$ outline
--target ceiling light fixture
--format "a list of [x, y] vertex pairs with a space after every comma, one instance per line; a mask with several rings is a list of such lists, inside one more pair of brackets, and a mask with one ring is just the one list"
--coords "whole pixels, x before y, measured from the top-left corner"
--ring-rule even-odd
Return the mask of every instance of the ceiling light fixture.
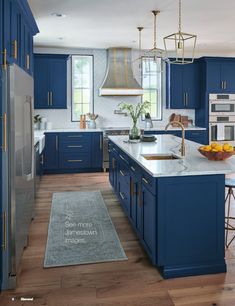
[[[164, 44], [167, 56], [172, 64], [188, 64], [193, 63], [195, 55], [195, 51], [197, 35], [182, 32], [182, 9], [181, 0], [179, 0], [179, 23], [178, 32], [169, 35], [165, 37], [164, 38]], [[189, 59], [185, 59], [185, 51], [187, 51], [189, 55]]]
[[67, 16], [65, 14], [57, 13], [53, 12], [55, 13], [51, 13], [51, 16], [56, 17], [60, 17], [58, 18], [65, 17]]
[[153, 36], [153, 48], [146, 52], [146, 56], [147, 55], [153, 58], [154, 58], [155, 63], [156, 62], [158, 58], [164, 58], [165, 56], [165, 50], [157, 48], [157, 15], [161, 14], [159, 10], [154, 10], [152, 11], [154, 18], [154, 22], [153, 29], [154, 27]]

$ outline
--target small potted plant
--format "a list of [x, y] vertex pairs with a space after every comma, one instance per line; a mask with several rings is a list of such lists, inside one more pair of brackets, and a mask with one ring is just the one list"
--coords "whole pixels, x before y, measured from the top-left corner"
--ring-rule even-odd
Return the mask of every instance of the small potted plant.
[[37, 130], [39, 129], [39, 125], [41, 121], [41, 116], [39, 115], [35, 115], [34, 118], [34, 129]]
[[119, 106], [120, 110], [124, 111], [124, 110], [131, 116], [132, 120], [132, 128], [130, 129], [129, 136], [129, 140], [135, 142], [140, 140], [140, 136], [141, 136], [140, 130], [137, 125], [138, 120], [140, 117], [141, 116], [145, 114], [146, 112], [150, 107], [150, 102], [146, 101], [145, 102], [141, 102], [136, 105], [124, 103], [125, 102], [120, 103]]
[[96, 124], [95, 120], [99, 117], [98, 116], [97, 114], [87, 113], [87, 115], [90, 121], [89, 124], [89, 129], [96, 129]]

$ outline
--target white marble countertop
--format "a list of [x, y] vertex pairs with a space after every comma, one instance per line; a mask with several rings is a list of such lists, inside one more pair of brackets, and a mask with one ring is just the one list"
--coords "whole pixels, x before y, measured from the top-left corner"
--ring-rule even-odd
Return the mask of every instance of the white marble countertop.
[[[102, 132], [105, 130], [113, 129], [114, 130], [127, 130], [130, 128], [126, 127], [100, 127], [102, 128], [92, 129], [88, 129], [70, 128], [65, 128], [46, 130], [35, 130], [35, 132], [39, 133], [43, 133], [70, 132]], [[144, 129], [144, 131], [163, 131], [165, 130], [165, 126], [159, 126], [148, 129]], [[206, 130], [206, 128], [193, 126], [189, 126], [190, 127], [184, 129], [187, 131], [188, 130]], [[181, 128], [177, 127], [169, 127], [168, 130], [177, 131], [177, 130], [181, 131]]]
[[[203, 175], [228, 174], [235, 173], [235, 156], [232, 157], [225, 161], [210, 161], [199, 153], [197, 149], [199, 148], [200, 144], [185, 139], [186, 151], [186, 156], [182, 158], [179, 151], [181, 144], [181, 138], [171, 135], [157, 135], [157, 142], [149, 143], [143, 142], [135, 144], [131, 143], [125, 143], [124, 141], [128, 140], [128, 136], [111, 136], [108, 138], [112, 141], [132, 159], [149, 173], [152, 177], [161, 177], [184, 176]], [[180, 159], [170, 160], [146, 160], [141, 154], [168, 154], [172, 153], [180, 157]]]
[[55, 133], [59, 132], [57, 133], [64, 132], [103, 132], [103, 130], [98, 128], [96, 129], [78, 129], [80, 128], [74, 129], [76, 128], [72, 129], [65, 128], [63, 129], [59, 129], [43, 130], [36, 130], [36, 132], [39, 131], [37, 132], [48, 133]]

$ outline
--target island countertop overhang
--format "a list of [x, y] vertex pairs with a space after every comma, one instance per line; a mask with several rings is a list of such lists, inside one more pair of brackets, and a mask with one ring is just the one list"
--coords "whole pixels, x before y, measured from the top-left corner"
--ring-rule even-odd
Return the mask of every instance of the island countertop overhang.
[[[205, 175], [230, 174], [235, 172], [235, 156], [225, 161], [209, 161], [198, 152], [199, 144], [185, 139], [186, 153], [186, 157], [180, 157], [181, 138], [171, 135], [157, 135], [157, 141], [152, 143], [143, 142], [137, 143], [127, 143], [128, 137], [126, 136], [110, 136], [109, 139], [131, 159], [135, 162], [152, 176], [155, 177], [165, 177], [184, 176]], [[172, 154], [177, 155], [180, 159], [168, 160], [146, 160], [142, 155], [146, 154]]]

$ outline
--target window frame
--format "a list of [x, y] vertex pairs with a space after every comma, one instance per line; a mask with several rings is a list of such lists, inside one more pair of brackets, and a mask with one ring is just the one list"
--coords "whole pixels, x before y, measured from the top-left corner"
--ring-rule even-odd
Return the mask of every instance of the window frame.
[[[156, 90], [157, 94], [157, 97], [160, 96], [160, 107], [161, 105], [160, 117], [158, 118], [152, 118], [152, 116], [151, 115], [151, 120], [154, 121], [162, 121], [163, 119], [163, 80], [164, 74], [163, 72], [161, 76], [161, 80], [160, 82], [161, 86], [160, 91]], [[143, 61], [144, 59], [155, 58], [152, 56], [142, 56], [141, 59], [141, 85], [144, 91], [145, 89], [143, 87], [143, 80], [144, 76], [143, 69]], [[164, 68], [162, 60], [161, 61], [161, 69], [164, 70]], [[143, 120], [141, 121], [145, 121], [145, 116], [143, 115], [141, 119]], [[143, 100], [143, 95], [141, 99], [143, 104], [144, 101]], [[157, 100], [156, 103], [157, 105]]]
[[[71, 78], [71, 122], [80, 122], [80, 120], [74, 120], [73, 115], [74, 104], [73, 97], [73, 88], [74, 90], [73, 83], [73, 57], [90, 57], [92, 62], [91, 68], [92, 66], [91, 86], [92, 84], [91, 93], [91, 112], [94, 113], [94, 55], [92, 54], [71, 54], [71, 70], [70, 74]], [[86, 121], [88, 121], [87, 119]]]

